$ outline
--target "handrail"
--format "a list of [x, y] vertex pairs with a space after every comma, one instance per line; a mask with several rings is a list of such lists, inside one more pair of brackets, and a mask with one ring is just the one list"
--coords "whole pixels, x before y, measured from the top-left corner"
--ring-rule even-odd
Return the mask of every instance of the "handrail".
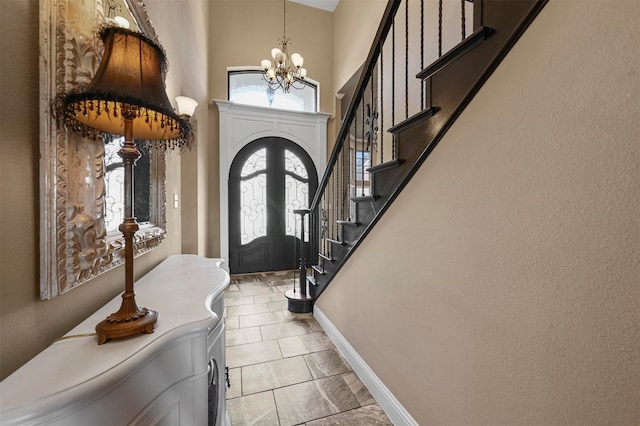
[[363, 95], [376, 63], [376, 59], [380, 53], [381, 48], [392, 25], [397, 11], [400, 5], [402, 0], [389, 0], [382, 18], [371, 48], [366, 60], [356, 86], [356, 90], [350, 101], [345, 118], [336, 139], [336, 143], [333, 149], [321, 181], [317, 189], [309, 210], [315, 210], [327, 185], [334, 166], [337, 161], [344, 142], [348, 134], [351, 123], [354, 119], [357, 108], [358, 102]]
[[[317, 257], [318, 265], [311, 265], [313, 272], [307, 279], [310, 298], [317, 299], [400, 193], [503, 58], [548, 0], [477, 0], [472, 3], [462, 1], [459, 24], [463, 28], [461, 41], [443, 54], [441, 47], [444, 22], [439, 15], [438, 58], [424, 68], [424, 63], [432, 60], [434, 51], [424, 47], [425, 16], [433, 20], [433, 13], [425, 15], [424, 0], [410, 3], [415, 7], [410, 15], [409, 0], [389, 0], [366, 61], [363, 65], [326, 169], [310, 206], [309, 227], [312, 256]], [[409, 16], [420, 17], [420, 26], [409, 25]], [[396, 48], [405, 49], [396, 69]], [[396, 121], [396, 103], [404, 107]], [[473, 11], [474, 21], [467, 21], [464, 15]], [[386, 148], [391, 151], [390, 159], [384, 157]], [[414, 73], [418, 61], [422, 71]], [[443, 2], [438, 3], [440, 16]], [[410, 58], [414, 61], [409, 68]]]

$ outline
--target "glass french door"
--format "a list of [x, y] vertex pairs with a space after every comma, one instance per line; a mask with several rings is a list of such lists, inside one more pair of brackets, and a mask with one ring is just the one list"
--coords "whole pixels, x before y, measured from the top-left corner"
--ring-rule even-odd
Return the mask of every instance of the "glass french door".
[[[307, 209], [317, 188], [317, 173], [312, 161], [306, 152], [296, 144], [283, 138], [269, 137], [251, 142], [238, 153], [231, 166], [229, 180], [229, 265], [231, 273], [243, 273], [295, 269], [300, 255], [300, 216], [293, 214], [294, 209]], [[305, 221], [305, 253], [309, 251], [308, 217]]]

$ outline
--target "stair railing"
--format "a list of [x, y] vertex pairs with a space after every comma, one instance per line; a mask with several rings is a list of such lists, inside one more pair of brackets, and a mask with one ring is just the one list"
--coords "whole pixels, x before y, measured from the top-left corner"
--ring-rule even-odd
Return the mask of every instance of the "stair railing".
[[310, 297], [315, 298], [319, 295], [424, 161], [509, 50], [544, 6], [548, 0], [439, 0], [435, 2], [420, 0], [389, 0], [367, 59], [363, 65], [322, 180], [310, 206], [310, 238], [312, 250], [313, 276], [307, 277]]
[[[463, 40], [473, 21], [465, 17], [473, 12], [473, 4], [466, 0], [438, 0], [437, 25], [425, 25], [425, 17], [437, 14], [425, 11], [425, 0], [390, 0], [387, 5], [338, 134], [336, 142], [323, 177], [310, 207], [312, 232], [311, 243], [320, 259], [319, 265], [332, 260], [335, 247], [347, 244], [343, 230], [347, 227], [359, 226], [356, 203], [376, 196], [371, 173], [372, 169], [389, 166], [399, 161], [394, 126], [431, 107], [428, 94], [430, 81], [416, 78], [417, 73], [423, 70], [426, 61], [433, 61], [443, 54], [443, 43], [456, 44], [445, 36], [452, 30], [444, 30], [447, 22], [443, 15], [451, 14], [457, 4], [459, 16], [454, 23], [449, 22], [449, 26], [461, 27]], [[437, 28], [437, 40], [431, 40], [431, 44], [425, 44], [426, 28]]]

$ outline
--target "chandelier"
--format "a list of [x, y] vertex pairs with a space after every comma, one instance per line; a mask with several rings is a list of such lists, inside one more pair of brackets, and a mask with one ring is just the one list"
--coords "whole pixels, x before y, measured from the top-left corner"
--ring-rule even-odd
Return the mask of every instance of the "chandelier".
[[278, 41], [279, 48], [275, 46], [271, 51], [271, 55], [273, 59], [273, 65], [270, 59], [265, 59], [261, 61], [261, 65], [265, 72], [262, 76], [268, 84], [270, 89], [275, 90], [281, 87], [285, 94], [289, 92], [291, 87], [297, 89], [301, 89], [305, 86], [303, 81], [307, 74], [307, 70], [302, 67], [304, 60], [302, 56], [298, 53], [294, 53], [289, 57], [288, 48], [290, 44], [290, 40], [286, 35], [286, 0], [283, 0], [283, 35]]

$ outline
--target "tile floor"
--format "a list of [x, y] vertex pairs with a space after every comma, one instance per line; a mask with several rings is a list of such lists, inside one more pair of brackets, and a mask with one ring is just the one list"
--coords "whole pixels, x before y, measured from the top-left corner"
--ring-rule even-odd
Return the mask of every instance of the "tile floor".
[[311, 314], [294, 314], [288, 311], [284, 292], [293, 287], [294, 271], [238, 275], [232, 275], [230, 285], [225, 294], [226, 312], [226, 358], [231, 386], [227, 391], [227, 410], [233, 426], [248, 425], [303, 425], [314, 426], [337, 425], [393, 425], [388, 418], [346, 362]]

